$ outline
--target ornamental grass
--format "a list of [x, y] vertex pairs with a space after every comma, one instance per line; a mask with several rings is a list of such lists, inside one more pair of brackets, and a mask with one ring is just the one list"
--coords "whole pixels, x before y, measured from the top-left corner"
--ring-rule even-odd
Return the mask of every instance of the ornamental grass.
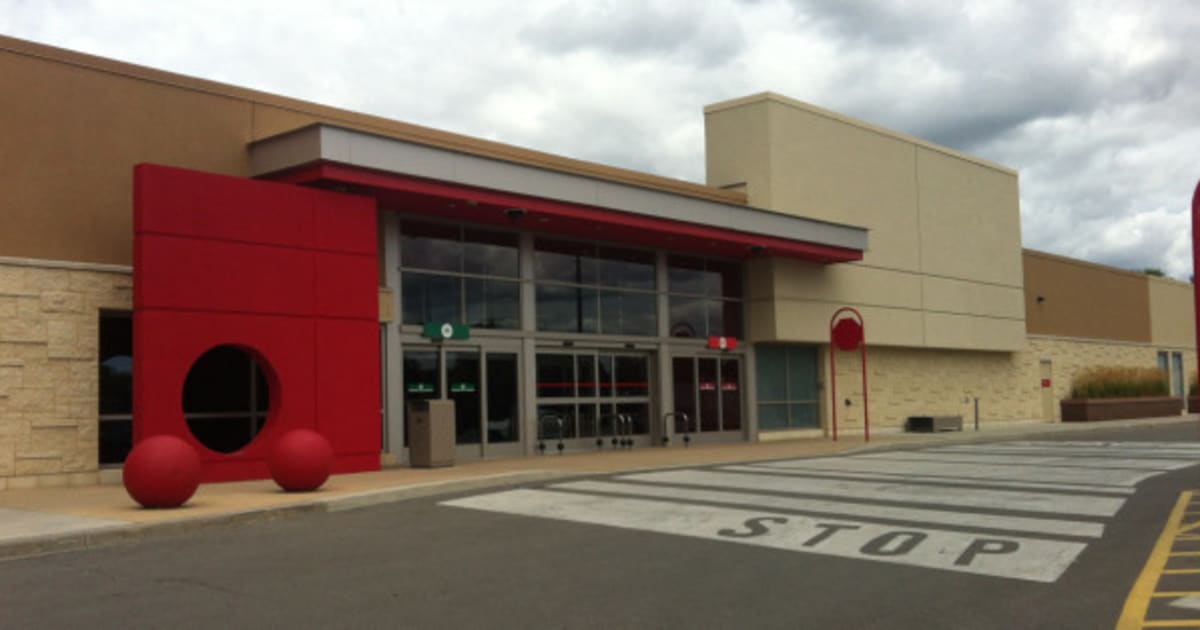
[[1167, 374], [1159, 368], [1106, 367], [1103, 366], [1083, 369], [1075, 378], [1072, 384], [1072, 398], [1126, 398], [1169, 395], [1169, 386]]

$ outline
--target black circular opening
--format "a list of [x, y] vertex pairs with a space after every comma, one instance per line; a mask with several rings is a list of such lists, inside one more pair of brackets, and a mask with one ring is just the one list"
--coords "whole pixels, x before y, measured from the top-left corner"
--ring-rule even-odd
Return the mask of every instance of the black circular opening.
[[251, 354], [236, 346], [224, 345], [213, 348], [198, 358], [189, 371], [183, 390], [183, 410], [190, 432], [202, 444], [211, 450], [222, 453], [233, 453], [247, 446], [263, 430], [268, 418], [270, 407], [270, 386], [263, 369]]

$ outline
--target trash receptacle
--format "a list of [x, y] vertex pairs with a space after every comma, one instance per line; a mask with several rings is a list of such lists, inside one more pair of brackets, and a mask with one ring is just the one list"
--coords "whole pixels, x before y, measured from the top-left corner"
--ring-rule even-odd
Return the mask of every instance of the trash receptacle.
[[450, 466], [454, 465], [456, 436], [455, 425], [455, 402], [451, 400], [426, 399], [407, 402], [407, 429], [409, 441], [409, 456], [411, 467], [435, 467]]

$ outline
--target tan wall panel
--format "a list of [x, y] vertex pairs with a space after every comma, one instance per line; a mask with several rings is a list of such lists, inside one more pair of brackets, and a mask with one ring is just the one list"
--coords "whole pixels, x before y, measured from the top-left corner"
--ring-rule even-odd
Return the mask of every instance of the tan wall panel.
[[916, 148], [920, 190], [920, 235], [921, 269], [924, 273], [1017, 287], [1022, 287], [1021, 242], [1017, 177], [1009, 172], [987, 168], [961, 158], [925, 148]]
[[[915, 271], [919, 270], [916, 182], [913, 147], [906, 142], [772, 99], [770, 123], [771, 159], [771, 208], [784, 212], [865, 227], [870, 230], [870, 245], [862, 261], [868, 265]], [[756, 193], [750, 189], [752, 203]]]
[[746, 327], [745, 334], [748, 341], [752, 342], [776, 340], [777, 334], [775, 322], [776, 310], [775, 301], [751, 300], [746, 303]]
[[1025, 331], [1024, 322], [1019, 320], [982, 317], [945, 313], [924, 312], [924, 326], [925, 346], [932, 348], [953, 348], [979, 350], [1014, 351], [1022, 349], [1025, 344]]
[[930, 276], [922, 276], [923, 302], [925, 309], [931, 311], [1008, 318], [1023, 321], [1025, 312], [1023, 291], [1019, 288], [994, 285]]
[[1162, 278], [1148, 277], [1152, 341], [1155, 345], [1196, 347], [1194, 308], [1194, 285]]
[[706, 171], [706, 182], [711, 186], [727, 187], [744, 184], [750, 205], [770, 208], [769, 149], [768, 107], [766, 103], [756, 103], [733, 109], [705, 113]]
[[131, 263], [132, 168], [138, 162], [152, 162], [238, 175], [245, 174], [248, 165], [246, 147], [251, 112], [244, 103], [61, 64], [0, 53], [0, 73], [8, 86], [21, 86], [0, 94], [0, 134], [7, 150], [0, 151], [0, 182], [8, 193], [0, 203], [5, 228], [0, 231], [0, 255], [122, 264]]
[[322, 121], [320, 117], [303, 112], [274, 106], [256, 103], [252, 105], [254, 114], [253, 121], [252, 140], [258, 140], [289, 131]]
[[[779, 299], [799, 299], [829, 302], [831, 312], [841, 306], [869, 305], [897, 307], [916, 310], [921, 308], [921, 277], [915, 274], [856, 264], [848, 264], [824, 266], [800, 261], [780, 259], [776, 261], [775, 286], [775, 296]], [[913, 339], [910, 343], [917, 344], [921, 340]]]
[[1125, 271], [1025, 249], [1024, 257], [1026, 322], [1029, 334], [1139, 342], [1151, 342], [1149, 283], [1145, 274]]
[[[814, 302], [799, 300], [777, 300], [775, 311], [777, 339], [759, 339], [764, 341], [828, 343], [830, 319], [838, 307], [822, 302]], [[870, 306], [857, 307], [864, 320], [868, 344], [874, 344], [899, 346], [910, 345], [908, 340], [921, 337], [923, 333], [923, 319], [920, 311]]]

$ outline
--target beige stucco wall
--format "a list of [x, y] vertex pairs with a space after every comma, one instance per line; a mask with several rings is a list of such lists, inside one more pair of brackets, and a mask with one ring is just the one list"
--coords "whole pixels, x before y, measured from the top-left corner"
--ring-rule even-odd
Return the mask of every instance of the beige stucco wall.
[[717, 187], [744, 184], [750, 203], [788, 213], [868, 227], [870, 246], [860, 263], [822, 266], [781, 259], [771, 266], [772, 286], [759, 308], [774, 304], [773, 316], [754, 314], [748, 335], [751, 340], [814, 341], [827, 337], [828, 317], [841, 305], [859, 306], [868, 322], [868, 338], [872, 343], [917, 348], [1014, 351], [1023, 348], [1025, 333], [1017, 174], [1010, 169], [774, 94], [764, 94], [706, 107], [707, 182]]
[[0, 489], [49, 485], [92, 484], [98, 481], [98, 358], [99, 314], [102, 309], [129, 310], [132, 303], [132, 278], [126, 270], [0, 258]]

